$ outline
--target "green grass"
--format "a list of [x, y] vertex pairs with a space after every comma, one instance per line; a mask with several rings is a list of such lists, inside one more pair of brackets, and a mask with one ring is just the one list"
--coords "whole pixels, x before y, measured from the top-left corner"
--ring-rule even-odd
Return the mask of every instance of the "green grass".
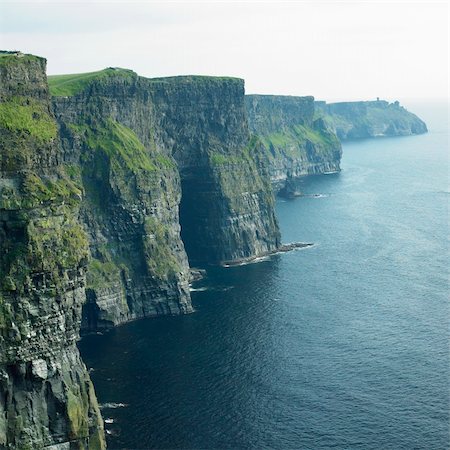
[[86, 73], [74, 74], [56, 75], [48, 76], [48, 82], [51, 95], [56, 96], [72, 96], [81, 92], [92, 82], [96, 80], [105, 79], [114, 76], [120, 76], [131, 79], [137, 76], [133, 71], [125, 69], [108, 68], [100, 71]]
[[231, 165], [243, 164], [245, 162], [244, 158], [236, 155], [227, 155], [222, 153], [216, 152], [211, 152], [210, 155], [210, 160], [211, 164], [216, 166], [232, 164]]
[[41, 142], [47, 142], [57, 137], [57, 128], [55, 120], [51, 116], [46, 105], [43, 103], [33, 99], [24, 97], [17, 96], [9, 99], [5, 102], [0, 103], [0, 127], [12, 131], [29, 134]]
[[174, 168], [175, 164], [173, 160], [167, 156], [159, 153], [153, 154], [144, 146], [137, 135], [129, 128], [112, 119], [108, 119], [100, 126], [93, 128], [86, 125], [68, 125], [74, 132], [84, 137], [89, 148], [95, 151], [102, 151], [109, 157], [112, 168], [121, 171], [125, 168], [135, 173], [143, 170], [151, 172], [159, 170], [162, 168]]
[[301, 145], [308, 141], [314, 144], [329, 144], [332, 135], [320, 131], [304, 125], [293, 125], [290, 129], [284, 131], [263, 136], [261, 138], [266, 146], [272, 144], [273, 146], [281, 148], [294, 145]]
[[239, 151], [232, 154], [228, 154], [216, 151], [209, 151], [209, 157], [210, 161], [213, 166], [232, 165], [244, 165], [249, 163], [252, 164], [255, 162], [253, 153], [258, 143], [260, 143], [259, 137], [252, 135], [247, 145], [239, 150]]
[[91, 258], [88, 266], [87, 277], [87, 287], [93, 289], [97, 289], [109, 285], [110, 283], [120, 281], [120, 269], [114, 262], [110, 261], [103, 262], [95, 258]]
[[41, 61], [45, 59], [38, 56], [27, 54], [20, 54], [20, 56], [17, 55], [19, 52], [0, 51], [0, 66], [5, 66], [10, 65], [21, 64], [24, 62]]
[[55, 281], [64, 282], [58, 274], [63, 270], [73, 269], [79, 266], [80, 262], [88, 257], [88, 243], [86, 234], [83, 228], [77, 223], [76, 219], [68, 215], [65, 217], [55, 217], [43, 218], [29, 223], [27, 230], [28, 236], [28, 250], [27, 261], [31, 270], [41, 270], [47, 272], [52, 273]]
[[69, 437], [74, 440], [80, 438], [88, 436], [89, 431], [88, 418], [88, 409], [89, 407], [87, 397], [84, 391], [81, 393], [79, 388], [76, 387], [67, 389], [67, 415], [70, 428]]
[[64, 167], [66, 173], [69, 177], [70, 179], [75, 181], [78, 182], [81, 180], [81, 168], [79, 165], [73, 164], [66, 164]]
[[[81, 126], [81, 129], [87, 129], [87, 144], [92, 149], [100, 149], [110, 157], [112, 165], [119, 169], [123, 165], [134, 172], [141, 170], [154, 171], [158, 169], [156, 165], [151, 160], [150, 156], [142, 143], [134, 132], [125, 126], [113, 120], [108, 119], [104, 127], [99, 128], [94, 131], [87, 127]], [[80, 127], [74, 126], [76, 128], [80, 129]]]
[[59, 203], [63, 201], [70, 205], [71, 204], [77, 204], [81, 198], [82, 193], [78, 186], [72, 182], [69, 178], [60, 178], [53, 180], [47, 179], [43, 179], [31, 172], [26, 172], [22, 182], [22, 187], [24, 195], [23, 207], [33, 207], [50, 202], [57, 202]]
[[294, 138], [289, 134], [283, 132], [279, 132], [277, 133], [273, 133], [269, 135], [263, 136], [261, 136], [261, 139], [266, 146], [268, 146], [272, 145], [275, 147], [284, 147], [295, 144], [296, 142]]
[[0, 190], [0, 209], [11, 210], [23, 210], [50, 205], [65, 205], [70, 207], [78, 205], [82, 196], [82, 192], [79, 185], [80, 179], [72, 179], [67, 176], [67, 171], [62, 167], [55, 170], [54, 177], [50, 178], [46, 177], [41, 177], [30, 171], [22, 171], [20, 191], [10, 186], [3, 186]]
[[24, 212], [22, 216], [24, 221], [28, 221], [25, 225], [21, 224], [17, 229], [25, 235], [20, 243], [13, 240], [6, 240], [5, 247], [8, 251], [1, 256], [0, 273], [0, 291], [16, 291], [23, 294], [30, 286], [31, 282], [30, 277], [35, 273], [46, 272], [49, 276], [46, 283], [48, 289], [54, 292], [64, 289], [68, 279], [61, 275], [63, 271], [75, 269], [85, 262], [88, 256], [88, 243], [86, 234], [70, 211], [66, 206], [65, 210], [59, 209], [58, 215], [41, 217], [32, 219]]
[[176, 81], [177, 82], [183, 81], [189, 83], [193, 82], [196, 83], [201, 83], [218, 82], [229, 81], [240, 82], [244, 81], [240, 78], [227, 76], [219, 76], [197, 75], [181, 75], [179, 76], [162, 77], [154, 78], [150, 78], [149, 81], [162, 82], [166, 82], [168, 83]]

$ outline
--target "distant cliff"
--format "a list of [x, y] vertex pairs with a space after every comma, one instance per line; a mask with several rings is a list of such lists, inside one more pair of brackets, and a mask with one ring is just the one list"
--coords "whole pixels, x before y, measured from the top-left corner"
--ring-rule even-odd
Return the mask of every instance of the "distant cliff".
[[45, 59], [29, 55], [0, 52], [0, 361], [0, 448], [35, 449], [62, 443], [61, 448], [84, 448], [101, 449], [105, 447], [102, 422], [92, 384], [85, 366], [80, 359], [76, 344], [79, 334], [82, 304], [85, 300], [85, 274], [88, 257], [87, 237], [77, 218], [81, 196], [81, 187], [70, 179], [62, 163], [57, 126], [51, 108], [45, 71]]
[[322, 117], [324, 121], [337, 135], [341, 140], [373, 137], [392, 136], [405, 136], [426, 133], [427, 129], [426, 124], [415, 115], [404, 108], [397, 102], [391, 103], [382, 100], [372, 101], [344, 102], [336, 103], [315, 102], [318, 117]]
[[87, 298], [83, 326], [88, 329], [102, 328], [135, 318], [160, 314], [178, 314], [192, 311], [188, 288], [189, 278], [188, 256], [191, 264], [219, 264], [270, 252], [280, 246], [280, 236], [274, 212], [274, 201], [269, 181], [258, 155], [265, 153], [259, 141], [250, 138], [245, 115], [243, 81], [238, 79], [206, 77], [179, 77], [159, 79], [145, 79], [128, 70], [107, 69], [90, 74], [49, 77], [51, 91], [55, 94], [53, 103], [60, 129], [64, 159], [72, 170], [73, 179], [83, 185], [85, 193], [80, 216], [88, 231], [91, 255], [87, 279]]
[[246, 107], [250, 130], [261, 139], [265, 148], [271, 178], [277, 189], [285, 192], [295, 178], [307, 175], [320, 174], [339, 171], [342, 152], [341, 145], [333, 131], [328, 128], [323, 120], [315, 118], [315, 106], [313, 97], [278, 96], [268, 95], [246, 95]]

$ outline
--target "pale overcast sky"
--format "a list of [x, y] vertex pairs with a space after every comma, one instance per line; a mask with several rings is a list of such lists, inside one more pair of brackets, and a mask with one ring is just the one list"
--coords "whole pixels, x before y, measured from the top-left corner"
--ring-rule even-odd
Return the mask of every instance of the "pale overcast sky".
[[378, 96], [390, 100], [448, 98], [449, 54], [449, 6], [447, 2], [239, 2], [199, 2], [105, 1], [9, 2], [0, 0], [0, 48], [36, 54], [48, 58], [48, 74], [83, 72], [114, 66], [133, 69], [139, 74], [150, 77], [185, 74], [227, 75], [245, 78], [247, 93], [265, 93], [299, 95], [314, 95], [317, 99], [336, 100], [372, 99]]

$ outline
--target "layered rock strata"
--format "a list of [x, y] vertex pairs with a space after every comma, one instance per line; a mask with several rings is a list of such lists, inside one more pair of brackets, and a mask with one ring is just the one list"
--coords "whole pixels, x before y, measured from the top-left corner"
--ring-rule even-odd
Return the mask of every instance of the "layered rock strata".
[[295, 179], [307, 175], [313, 175], [339, 171], [342, 152], [341, 145], [333, 131], [329, 129], [324, 121], [316, 118], [314, 98], [310, 96], [306, 97], [263, 95], [247, 95], [245, 99], [250, 131], [260, 138], [266, 150], [271, 179], [278, 191], [295, 194]]
[[74, 95], [54, 97], [54, 107], [60, 128], [65, 161], [73, 170], [73, 177], [83, 184], [85, 195], [80, 216], [88, 231], [91, 256], [87, 279], [87, 302], [84, 309], [83, 329], [106, 328], [132, 319], [163, 314], [184, 314], [192, 311], [189, 293], [189, 267], [180, 234], [178, 207], [181, 196], [180, 181], [175, 162], [162, 144], [155, 128], [155, 109], [147, 88], [147, 82], [130, 71], [110, 69], [102, 72]]
[[80, 359], [76, 344], [79, 334], [82, 304], [85, 299], [85, 276], [88, 254], [87, 237], [77, 218], [82, 191], [68, 176], [62, 164], [57, 127], [51, 108], [45, 71], [46, 60], [33, 56], [16, 53], [0, 52], [0, 59], [0, 448], [23, 449], [37, 449], [49, 446], [55, 449], [105, 449], [103, 426], [92, 384], [85, 366]]
[[375, 137], [396, 136], [405, 136], [426, 133], [427, 129], [426, 124], [415, 115], [404, 108], [397, 102], [391, 103], [381, 100], [371, 101], [343, 102], [337, 103], [316, 102], [316, 109], [327, 125], [334, 131], [341, 140]]
[[246, 115], [244, 99], [244, 80], [222, 77], [198, 77], [192, 76], [151, 80], [153, 100], [161, 120], [162, 139], [168, 146], [179, 167], [182, 185], [182, 199], [180, 207], [182, 235], [190, 261], [195, 264], [223, 264], [227, 262], [260, 255], [276, 250], [280, 244], [280, 235], [274, 211], [274, 200], [265, 159], [265, 150], [260, 140], [250, 135]]
[[[158, 79], [146, 79], [123, 69], [107, 69], [100, 72], [78, 76], [49, 77], [54, 95], [54, 106], [60, 129], [65, 162], [72, 168], [72, 176], [84, 186], [85, 196], [80, 216], [88, 231], [92, 257], [88, 273], [87, 303], [85, 307], [84, 328], [91, 329], [106, 327], [135, 318], [160, 314], [178, 314], [192, 311], [188, 290], [189, 268], [184, 246], [192, 264], [215, 264], [274, 251], [280, 245], [280, 236], [274, 212], [274, 201], [263, 158], [264, 151], [259, 141], [250, 137], [245, 114], [243, 81], [238, 79], [205, 77], [181, 77]], [[184, 244], [180, 238], [180, 222]]]

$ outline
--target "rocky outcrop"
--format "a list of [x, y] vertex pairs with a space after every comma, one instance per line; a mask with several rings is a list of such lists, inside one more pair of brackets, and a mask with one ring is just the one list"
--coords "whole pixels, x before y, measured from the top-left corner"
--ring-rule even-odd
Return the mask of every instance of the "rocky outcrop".
[[381, 100], [374, 101], [343, 102], [337, 103], [316, 102], [316, 108], [319, 114], [330, 128], [335, 131], [338, 137], [342, 140], [374, 137], [395, 136], [405, 136], [426, 133], [427, 129], [426, 124], [415, 115], [405, 109], [397, 102], [391, 103]]
[[85, 366], [80, 359], [76, 344], [79, 334], [82, 304], [85, 299], [85, 275], [88, 253], [87, 238], [77, 219], [81, 193], [80, 187], [69, 178], [61, 161], [57, 126], [51, 111], [44, 59], [29, 55], [0, 52], [0, 368], [0, 448], [23, 449], [37, 449], [49, 446], [61, 449], [103, 449], [105, 445], [103, 427], [94, 391]]
[[296, 194], [295, 185], [295, 180], [301, 176], [320, 174], [339, 171], [342, 152], [340, 143], [333, 131], [329, 129], [324, 121], [315, 117], [314, 97], [277, 96], [269, 95], [247, 95], [245, 100], [250, 130], [260, 138], [265, 148], [271, 178], [277, 191], [289, 196]]
[[[260, 142], [250, 138], [245, 114], [243, 81], [229, 78], [185, 77], [146, 79], [123, 69], [107, 69], [96, 74], [50, 77], [50, 85], [54, 95], [54, 108], [59, 123], [65, 162], [71, 167], [73, 178], [84, 186], [85, 194], [80, 216], [88, 231], [92, 258], [88, 269], [87, 303], [84, 309], [83, 325], [87, 330], [106, 327], [135, 318], [163, 314], [180, 314], [192, 311], [188, 289], [189, 269], [185, 249], [192, 264], [216, 264], [274, 251], [280, 245], [280, 236], [273, 208], [274, 202], [262, 156], [264, 152]], [[184, 244], [180, 237], [180, 222]]]

